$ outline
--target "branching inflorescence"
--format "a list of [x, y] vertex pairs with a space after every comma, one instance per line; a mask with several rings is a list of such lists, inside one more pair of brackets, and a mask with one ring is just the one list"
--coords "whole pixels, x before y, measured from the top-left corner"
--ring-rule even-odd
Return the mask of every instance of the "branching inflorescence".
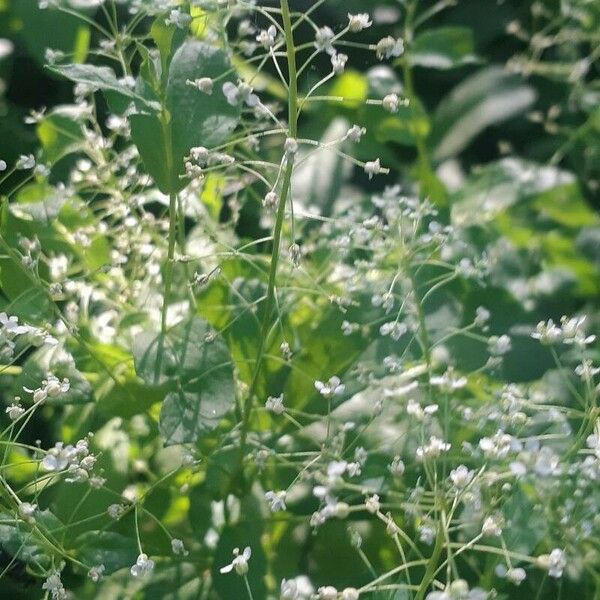
[[[46, 54], [48, 72], [74, 83], [74, 102], [28, 116], [42, 144], [38, 155], [23, 155], [11, 166], [0, 160], [0, 184], [8, 186], [0, 219], [0, 371], [6, 408], [0, 440], [0, 580], [12, 582], [21, 566], [45, 598], [164, 597], [266, 600], [481, 600], [498, 597], [559, 598], [562, 585], [588, 591], [598, 584], [598, 489], [600, 457], [596, 320], [584, 317], [583, 303], [573, 303], [573, 317], [544, 310], [569, 267], [591, 286], [588, 266], [567, 253], [575, 244], [569, 220], [536, 201], [530, 208], [542, 231], [510, 220], [511, 198], [537, 197], [573, 183], [557, 166], [572, 144], [569, 137], [544, 167], [504, 157], [490, 175], [475, 173], [468, 198], [453, 196], [443, 161], [461, 144], [445, 124], [435, 148], [413, 74], [414, 67], [458, 59], [424, 48], [420, 29], [453, 3], [409, 0], [345, 15], [343, 23], [325, 23], [334, 0], [261, 2], [238, 0], [44, 2], [39, 9], [78, 19], [98, 39], [86, 62], [49, 48]], [[544, 245], [545, 235], [560, 239], [561, 261]], [[399, 148], [413, 149], [401, 166]], [[485, 77], [511, 83], [496, 71]], [[531, 64], [520, 55], [509, 66]]]

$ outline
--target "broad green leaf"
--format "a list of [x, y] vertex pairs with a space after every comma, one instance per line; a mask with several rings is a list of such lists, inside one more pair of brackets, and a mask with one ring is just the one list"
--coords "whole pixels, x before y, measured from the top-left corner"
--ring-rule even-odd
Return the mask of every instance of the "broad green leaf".
[[151, 175], [159, 189], [168, 194], [171, 187], [171, 174], [168, 167], [169, 163], [167, 155], [167, 142], [165, 138], [163, 126], [159, 117], [155, 114], [134, 114], [129, 117], [132, 138], [138, 149], [146, 170]]
[[[155, 113], [131, 116], [132, 137], [139, 150], [144, 165], [163, 193], [177, 192], [186, 186], [184, 159], [194, 146], [214, 147], [224, 142], [236, 127], [241, 113], [240, 107], [230, 105], [219, 87], [226, 81], [234, 81], [231, 76], [223, 77], [231, 68], [226, 55], [222, 50], [204, 42], [189, 39], [178, 48], [170, 62], [165, 94], [165, 113]], [[186, 80], [193, 80], [204, 77], [218, 79], [220, 83], [210, 95], [201, 93], [195, 88], [186, 84]]]
[[465, 27], [442, 27], [435, 29], [429, 29], [418, 35], [411, 46], [408, 54], [408, 58], [412, 65], [445, 70], [477, 62], [478, 58], [474, 55], [474, 43], [472, 29]]
[[165, 398], [162, 405], [160, 415], [160, 432], [166, 445], [196, 443], [202, 436], [216, 428], [220, 421], [232, 407], [234, 399], [233, 392], [233, 383], [231, 377], [231, 370], [227, 368], [221, 368], [202, 376], [202, 386], [194, 386], [193, 391], [179, 390], [169, 393]]
[[267, 560], [261, 542], [261, 536], [265, 533], [264, 526], [265, 513], [262, 498], [255, 492], [240, 499], [240, 517], [237, 523], [227, 525], [222, 532], [215, 552], [212, 573], [214, 588], [220, 600], [227, 600], [240, 599], [247, 596], [243, 580], [234, 571], [227, 574], [220, 574], [220, 568], [232, 562], [233, 556], [232, 552], [234, 548], [239, 548], [240, 552], [247, 546], [251, 548], [252, 554], [249, 562], [248, 581], [254, 598], [266, 598], [267, 594], [264, 580], [267, 569]]
[[43, 149], [43, 160], [44, 162], [53, 164], [67, 154], [77, 151], [83, 140], [83, 135], [81, 125], [77, 123], [75, 119], [78, 111], [77, 107], [69, 105], [66, 105], [57, 107], [43, 118], [36, 126], [36, 132]]
[[[464, 226], [487, 223], [495, 219], [497, 215], [519, 202], [555, 188], [572, 185], [575, 179], [570, 173], [554, 167], [548, 167], [511, 157], [487, 165], [473, 174], [451, 200], [452, 206], [451, 214], [453, 223], [458, 226]], [[544, 204], [539, 207], [550, 214], [555, 214], [557, 209]]]
[[311, 149], [311, 155], [304, 160], [294, 172], [293, 182], [294, 196], [305, 206], [319, 206], [322, 216], [330, 216], [335, 201], [339, 198], [341, 188], [344, 182], [348, 180], [353, 167], [339, 154], [339, 150], [346, 152], [345, 144], [339, 147], [334, 143], [344, 137], [350, 125], [345, 119], [338, 118], [333, 121], [324, 133], [320, 141], [321, 147], [315, 151]]
[[84, 533], [77, 537], [74, 543], [78, 559], [91, 567], [95, 566], [104, 565], [106, 576], [124, 567], [130, 566], [135, 563], [138, 552], [135, 540], [115, 532], [99, 530]]
[[73, 15], [56, 10], [49, 10], [39, 9], [38, 0], [13, 0], [10, 4], [10, 12], [13, 19], [13, 26], [19, 33], [30, 56], [42, 66], [45, 62], [45, 50], [49, 48], [73, 55], [74, 62], [83, 62], [87, 54], [89, 43], [90, 28], [80, 19]]
[[53, 405], [63, 405], [82, 404], [93, 402], [93, 392], [90, 384], [76, 368], [71, 357], [59, 348], [48, 346], [43, 346], [31, 354], [24, 364], [21, 374], [14, 379], [12, 389], [15, 396], [23, 396], [23, 387], [30, 389], [35, 389], [41, 386], [42, 380], [46, 378], [48, 373], [51, 373], [61, 380], [68, 377], [70, 384], [70, 389], [54, 398], [47, 398], [46, 403]]
[[20, 219], [35, 221], [47, 227], [56, 218], [67, 201], [64, 191], [58, 190], [45, 182], [30, 184], [23, 188], [17, 197], [15, 202], [8, 204], [11, 213]]
[[133, 351], [136, 371], [145, 383], [152, 385], [165, 385], [166, 390], [172, 390], [166, 396], [161, 409], [160, 429], [167, 445], [194, 442], [206, 432], [214, 429], [222, 417], [231, 409], [235, 399], [232, 362], [225, 342], [218, 336], [213, 339], [214, 333], [202, 319], [196, 317], [175, 327], [165, 334], [143, 333], [135, 338]]
[[80, 83], [88, 85], [98, 90], [115, 92], [132, 100], [134, 100], [148, 108], [152, 108], [153, 104], [135, 92], [135, 90], [128, 86], [117, 78], [114, 71], [110, 67], [85, 64], [69, 64], [65, 65], [54, 65], [46, 67], [52, 72], [62, 76], [76, 83]]
[[183, 42], [186, 36], [186, 31], [174, 25], [167, 25], [162, 14], [153, 23], [150, 30], [150, 33], [160, 53], [160, 60], [161, 72], [164, 77], [168, 76], [170, 62], [174, 53]]
[[409, 106], [399, 106], [398, 111], [393, 115], [387, 116], [380, 120], [376, 128], [376, 136], [379, 141], [384, 142], [394, 142], [404, 145], [415, 145], [417, 138], [424, 139], [428, 136], [431, 128], [429, 118], [419, 99], [414, 99]]
[[435, 159], [441, 160], [458, 154], [463, 151], [476, 136], [489, 126], [505, 121], [521, 113], [531, 106], [536, 98], [536, 91], [520, 78], [506, 73], [501, 67], [494, 66], [482, 70], [467, 78], [451, 91], [449, 95], [441, 101], [434, 117], [432, 135], [430, 141]]
[[[220, 88], [225, 81], [234, 81], [231, 76], [223, 77], [231, 68], [225, 53], [220, 49], [200, 41], [188, 40], [176, 51], [170, 66], [166, 94], [166, 107], [170, 115], [173, 163], [177, 180], [173, 183], [179, 188], [184, 185], [178, 181], [180, 175], [184, 173], [183, 160], [192, 147], [200, 145], [210, 148], [223, 143], [237, 126], [240, 114], [240, 107], [230, 106]], [[219, 83], [211, 95], [203, 94], [193, 87], [186, 84], [187, 79], [193, 80], [201, 77], [219, 78]]]
[[49, 568], [51, 563], [51, 556], [52, 550], [39, 533], [37, 529], [52, 536], [55, 530], [60, 530], [62, 523], [55, 515], [48, 510], [36, 512], [36, 529], [22, 522], [9, 523], [15, 516], [5, 512], [0, 513], [0, 548], [8, 554], [27, 564]]

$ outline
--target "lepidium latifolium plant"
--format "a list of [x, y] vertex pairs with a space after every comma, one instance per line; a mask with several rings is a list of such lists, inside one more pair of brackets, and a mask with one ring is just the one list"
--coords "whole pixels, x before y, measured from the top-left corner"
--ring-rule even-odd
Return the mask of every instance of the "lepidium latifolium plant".
[[[0, 221], [0, 390], [5, 406], [0, 424], [0, 591], [16, 598], [261, 600], [446, 600], [599, 598], [600, 415], [598, 406], [597, 273], [577, 254], [573, 221], [598, 225], [571, 175], [557, 167], [568, 147], [548, 166], [510, 156], [470, 174], [447, 175], [472, 134], [457, 138], [456, 123], [442, 127], [433, 146], [429, 111], [419, 97], [414, 70], [479, 64], [473, 49], [429, 26], [456, 2], [356, 2], [281, 0], [40, 0], [35, 13], [76, 21], [88, 37], [71, 52], [47, 47], [45, 74], [72, 83], [72, 101], [32, 112], [24, 121], [39, 141], [38, 152], [0, 163], [3, 191]], [[496, 66], [492, 76], [517, 92], [524, 111], [535, 101], [528, 85]], [[542, 205], [549, 195], [575, 217]]]

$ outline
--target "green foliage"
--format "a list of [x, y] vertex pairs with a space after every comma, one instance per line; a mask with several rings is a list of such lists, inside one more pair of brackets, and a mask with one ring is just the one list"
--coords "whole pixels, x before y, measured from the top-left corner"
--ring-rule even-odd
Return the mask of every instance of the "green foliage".
[[458, 600], [595, 598], [600, 584], [599, 457], [600, 223], [597, 194], [600, 178], [598, 52], [600, 12], [593, 2], [382, 0], [242, 2], [234, 1], [0, 0], [0, 451], [0, 593], [17, 598], [208, 600]]

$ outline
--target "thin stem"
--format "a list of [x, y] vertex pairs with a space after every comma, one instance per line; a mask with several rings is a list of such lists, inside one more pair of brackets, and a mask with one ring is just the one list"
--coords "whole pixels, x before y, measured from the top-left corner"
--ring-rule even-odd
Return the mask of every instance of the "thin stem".
[[164, 293], [161, 320], [161, 333], [164, 335], [167, 329], [167, 314], [171, 291], [173, 275], [173, 265], [176, 239], [177, 219], [177, 196], [175, 192], [170, 193], [169, 212], [169, 224], [168, 247], [168, 253], [165, 268]]
[[[252, 408], [252, 403], [264, 357], [269, 331], [271, 327], [271, 314], [275, 301], [275, 293], [277, 270], [280, 254], [281, 237], [285, 214], [285, 209], [290, 192], [291, 182], [294, 165], [294, 156], [289, 154], [286, 161], [273, 236], [273, 243], [266, 299], [258, 351], [252, 379], [243, 407], [238, 474], [242, 471]], [[289, 79], [289, 100], [288, 105], [289, 137], [295, 139], [297, 135], [298, 107], [298, 96], [296, 54], [288, 0], [280, 0], [281, 9], [284, 28]]]

